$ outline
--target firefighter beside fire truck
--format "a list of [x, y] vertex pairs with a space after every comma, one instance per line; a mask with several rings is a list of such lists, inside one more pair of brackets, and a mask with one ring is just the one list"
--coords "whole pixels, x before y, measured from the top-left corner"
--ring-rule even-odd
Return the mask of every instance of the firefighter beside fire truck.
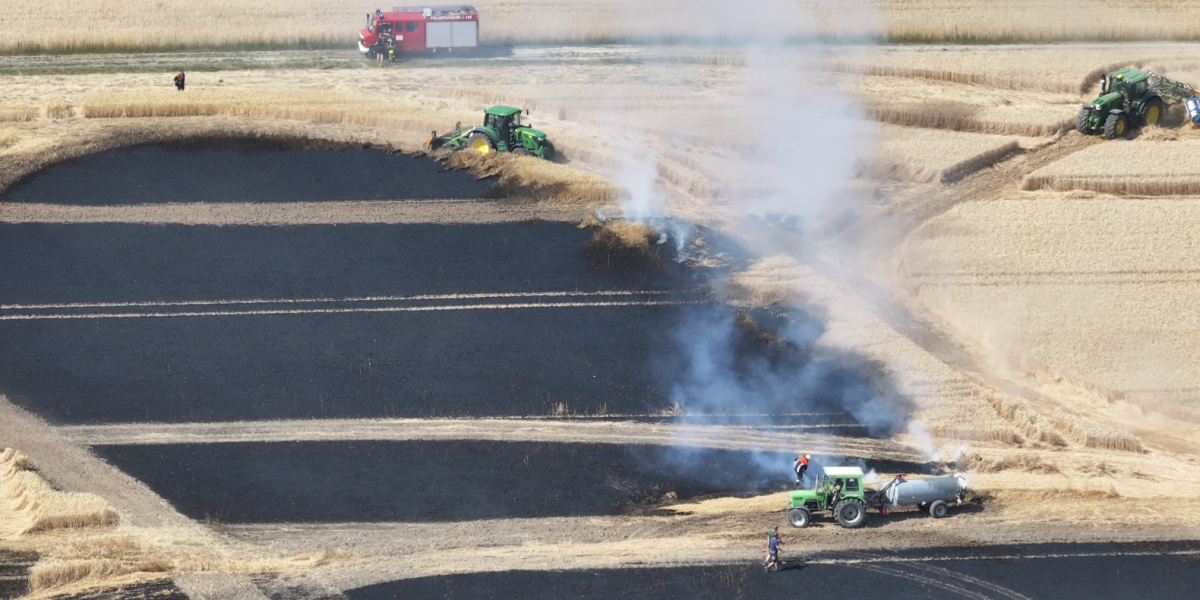
[[386, 53], [384, 39], [394, 43], [395, 56], [412, 53], [460, 52], [474, 51], [478, 46], [478, 14], [475, 8], [469, 5], [425, 6], [397, 7], [388, 12], [377, 9], [374, 14], [367, 14], [367, 27], [360, 31], [358, 44], [360, 52], [366, 57], [374, 59], [381, 53]]

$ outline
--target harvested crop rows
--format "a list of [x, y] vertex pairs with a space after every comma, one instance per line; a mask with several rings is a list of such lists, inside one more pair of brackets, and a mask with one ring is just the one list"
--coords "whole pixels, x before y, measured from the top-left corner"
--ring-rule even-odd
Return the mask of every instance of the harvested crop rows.
[[1152, 410], [1158, 405], [1174, 417], [1200, 422], [1194, 391], [1200, 383], [1194, 344], [1200, 268], [1193, 264], [1200, 248], [1191, 232], [1200, 226], [1195, 200], [1124, 200], [1101, 196], [1048, 196], [961, 205], [923, 225], [905, 252], [905, 265], [916, 296], [963, 336], [987, 342], [999, 356], [1015, 356], [1020, 368], [1044, 371], [1047, 378], [1062, 377], [1099, 386], [1090, 394], [1083, 388], [1085, 407], [1087, 395], [1126, 399]]
[[1133, 196], [1154, 196], [1195, 195], [1200, 193], [1200, 177], [1195, 168], [1195, 157], [1200, 148], [1200, 141], [1192, 140], [1174, 141], [1141, 141], [1125, 144], [1102, 144], [1075, 154], [1032, 173], [1024, 180], [1022, 187], [1026, 190], [1039, 190], [1044, 189], [1058, 191], [1085, 190], [1107, 194]]

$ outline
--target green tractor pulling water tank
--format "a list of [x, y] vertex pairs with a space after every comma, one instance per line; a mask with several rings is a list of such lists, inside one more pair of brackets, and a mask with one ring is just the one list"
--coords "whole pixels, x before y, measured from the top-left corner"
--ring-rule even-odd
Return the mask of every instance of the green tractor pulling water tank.
[[1131, 128], [1158, 124], [1169, 105], [1182, 102], [1196, 95], [1195, 90], [1187, 84], [1130, 67], [1117, 70], [1105, 76], [1102, 83], [1100, 96], [1088, 104], [1083, 105], [1077, 116], [1075, 129], [1084, 134], [1102, 133], [1107, 140], [1125, 136]]

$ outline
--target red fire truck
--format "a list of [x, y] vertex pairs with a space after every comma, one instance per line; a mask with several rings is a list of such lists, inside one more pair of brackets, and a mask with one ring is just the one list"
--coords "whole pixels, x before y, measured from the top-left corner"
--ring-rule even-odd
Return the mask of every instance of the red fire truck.
[[[397, 7], [388, 12], [379, 10], [367, 15], [367, 27], [360, 31], [359, 50], [370, 59], [379, 56], [398, 58], [403, 53], [460, 52], [478, 48], [478, 14], [475, 8], [469, 5], [448, 6], [427, 6]], [[394, 45], [394, 54], [390, 55], [389, 51]]]

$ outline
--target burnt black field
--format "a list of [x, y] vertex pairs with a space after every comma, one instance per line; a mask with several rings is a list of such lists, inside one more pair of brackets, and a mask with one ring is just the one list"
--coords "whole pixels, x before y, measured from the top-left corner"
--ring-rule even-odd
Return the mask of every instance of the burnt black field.
[[[678, 309], [667, 305], [414, 312], [12, 320], [0, 320], [0, 394], [57, 424], [141, 421], [203, 421], [285, 418], [546, 414], [562, 402], [574, 411], [642, 412], [663, 407], [666, 398], [652, 373], [652, 354], [660, 347]], [[377, 225], [278, 227], [210, 227], [115, 225], [0, 225], [0, 303], [6, 305], [237, 300], [275, 300], [485, 293], [581, 292], [662, 289], [670, 282], [648, 277], [633, 281], [594, 271], [592, 262], [578, 255], [592, 235], [567, 223], [537, 222], [489, 226]], [[98, 313], [114, 308], [59, 308], [34, 310], [57, 314]], [[150, 306], [120, 310], [131, 312], [195, 311]]]
[[699, 496], [783, 489], [788, 483], [790, 459], [785, 455], [762, 455], [761, 461], [779, 466], [775, 474], [747, 468], [756, 462], [750, 453], [714, 450], [679, 451], [665, 447], [600, 444], [463, 441], [368, 441], [352, 442], [230, 443], [219, 444], [99, 446], [92, 451], [148, 485], [189, 517], [230, 523], [383, 521], [388, 522], [457, 521], [618, 514], [651, 510], [665, 493], [674, 492], [680, 500]]
[[[908, 563], [873, 563], [867, 568], [833, 564], [806, 565], [805, 558], [838, 559], [835, 555], [811, 556], [804, 552], [801, 536], [785, 536], [793, 541], [781, 556], [787, 563], [782, 571], [767, 574], [756, 564], [697, 567], [567, 571], [514, 571], [440, 576], [390, 582], [349, 591], [345, 594], [352, 600], [446, 599], [473, 598], [483, 600], [517, 598], [556, 600], [560, 599], [699, 600], [869, 597], [907, 599], [956, 600], [963, 598], [1088, 600], [1104, 598], [1148, 597], [1175, 600], [1192, 600], [1200, 586], [1200, 575], [1195, 556], [1113, 555], [1118, 554], [1200, 549], [1196, 542], [1156, 544], [1065, 544], [971, 548], [939, 548], [888, 553], [858, 553], [847, 558], [859, 559], [877, 556], [1014, 556], [1018, 558], [986, 558]], [[1093, 553], [1101, 556], [1031, 558], [1062, 553]], [[664, 553], [687, 560], [686, 548], [664, 548]]]
[[368, 148], [293, 150], [252, 142], [216, 141], [200, 145], [148, 145], [104, 151], [71, 159], [23, 179], [0, 195], [0, 201], [94, 206], [172, 202], [289, 202], [312, 201], [436, 199], [477, 199], [492, 184], [462, 171], [442, 172], [441, 164], [427, 158], [388, 153]]

